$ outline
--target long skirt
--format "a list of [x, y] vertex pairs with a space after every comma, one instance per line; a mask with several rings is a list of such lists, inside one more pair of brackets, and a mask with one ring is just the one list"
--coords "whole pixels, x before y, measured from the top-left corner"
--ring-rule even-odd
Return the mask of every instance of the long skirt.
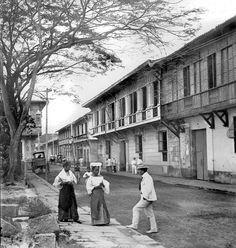
[[110, 215], [107, 208], [104, 196], [104, 191], [101, 189], [94, 189], [92, 192], [90, 201], [91, 213], [91, 217], [92, 225], [108, 225], [110, 222]]
[[77, 207], [76, 196], [75, 198], [74, 188], [72, 184], [64, 184], [62, 189], [60, 191], [59, 196], [58, 215], [58, 220], [61, 221], [77, 221], [79, 218]]

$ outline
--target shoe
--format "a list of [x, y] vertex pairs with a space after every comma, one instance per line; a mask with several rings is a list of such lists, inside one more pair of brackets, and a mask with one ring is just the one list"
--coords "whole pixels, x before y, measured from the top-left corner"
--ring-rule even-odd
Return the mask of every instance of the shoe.
[[132, 225], [128, 225], [125, 227], [130, 228], [136, 230], [137, 230], [137, 228], [131, 224]]
[[159, 232], [159, 229], [152, 229], [145, 232], [148, 234], [155, 233], [157, 233]]

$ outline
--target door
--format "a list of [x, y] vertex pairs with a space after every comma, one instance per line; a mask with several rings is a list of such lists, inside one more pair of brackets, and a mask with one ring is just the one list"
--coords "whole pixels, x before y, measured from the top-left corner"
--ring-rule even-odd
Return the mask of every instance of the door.
[[126, 145], [125, 141], [121, 141], [120, 146], [120, 171], [126, 171]]
[[198, 179], [201, 180], [208, 180], [207, 160], [207, 155], [206, 136], [206, 129], [202, 129], [200, 130], [193, 130], [192, 133], [192, 138], [193, 158], [193, 176]]

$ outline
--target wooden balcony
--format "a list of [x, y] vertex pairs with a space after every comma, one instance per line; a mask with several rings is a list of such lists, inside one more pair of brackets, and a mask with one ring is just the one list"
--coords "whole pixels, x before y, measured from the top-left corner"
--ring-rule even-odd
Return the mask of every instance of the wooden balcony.
[[98, 135], [106, 133], [108, 133], [116, 131], [121, 130], [135, 126], [143, 125], [144, 124], [159, 120], [160, 118], [160, 105], [157, 106], [151, 107], [150, 107], [145, 110], [134, 113], [131, 114], [124, 117], [122, 117], [113, 121], [107, 122], [104, 126], [104, 124], [96, 126], [93, 129], [93, 135]]
[[236, 82], [232, 82], [232, 83], [221, 85], [215, 88], [190, 96], [171, 102], [166, 104], [162, 104], [161, 109], [161, 113], [162, 117], [168, 119], [172, 119], [184, 117], [197, 115], [197, 114], [209, 112], [226, 108], [236, 106]]

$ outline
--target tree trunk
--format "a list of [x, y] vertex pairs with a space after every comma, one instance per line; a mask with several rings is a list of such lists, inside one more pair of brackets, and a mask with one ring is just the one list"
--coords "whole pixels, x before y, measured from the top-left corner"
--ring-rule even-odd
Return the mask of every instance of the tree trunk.
[[17, 130], [13, 137], [11, 137], [11, 140], [9, 148], [9, 167], [6, 178], [6, 184], [14, 184], [15, 178], [15, 171], [18, 166], [21, 166], [19, 159], [18, 152], [19, 154], [19, 147], [21, 140], [21, 136], [23, 128], [21, 125], [20, 125]]

